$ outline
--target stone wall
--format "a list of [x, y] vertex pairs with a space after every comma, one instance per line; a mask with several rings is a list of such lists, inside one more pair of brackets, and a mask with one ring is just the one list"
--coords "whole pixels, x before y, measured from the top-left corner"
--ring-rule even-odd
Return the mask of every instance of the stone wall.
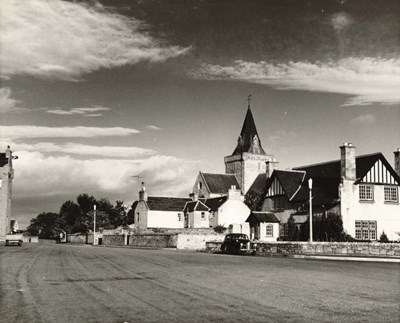
[[143, 234], [129, 235], [127, 238], [128, 245], [130, 246], [142, 248], [177, 248], [177, 234], [152, 233], [154, 234]]
[[209, 241], [218, 241], [222, 242], [225, 236], [225, 234], [220, 234], [214, 233], [216, 234], [200, 234], [196, 235], [192, 234], [178, 234], [177, 237], [177, 244], [176, 248], [178, 249], [197, 250], [205, 250], [206, 248], [206, 242]]
[[23, 236], [23, 242], [26, 243], [38, 243], [39, 241], [39, 240], [38, 236]]
[[101, 240], [103, 245], [109, 245], [122, 246], [127, 244], [127, 236], [123, 234], [124, 235], [103, 235], [102, 240]]
[[81, 244], [93, 244], [93, 234], [68, 234], [67, 237], [67, 241], [68, 243]]
[[[301, 255], [313, 255], [356, 256], [365, 256], [400, 257], [400, 243], [379, 243], [339, 242], [317, 242], [313, 243], [301, 242], [273, 242], [269, 243], [263, 242], [257, 242], [257, 254], [264, 255], [288, 255], [292, 254]], [[212, 252], [219, 251], [221, 243], [216, 241], [208, 241], [206, 250]]]

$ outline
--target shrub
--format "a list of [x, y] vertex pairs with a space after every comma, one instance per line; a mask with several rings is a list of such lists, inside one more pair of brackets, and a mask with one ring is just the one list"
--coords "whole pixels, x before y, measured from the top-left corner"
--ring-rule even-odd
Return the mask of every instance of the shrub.
[[224, 233], [227, 229], [227, 228], [221, 225], [218, 225], [214, 227], [214, 231], [218, 233]]
[[381, 235], [380, 236], [379, 242], [385, 243], [389, 242], [389, 240], [387, 236], [384, 231], [383, 231]]

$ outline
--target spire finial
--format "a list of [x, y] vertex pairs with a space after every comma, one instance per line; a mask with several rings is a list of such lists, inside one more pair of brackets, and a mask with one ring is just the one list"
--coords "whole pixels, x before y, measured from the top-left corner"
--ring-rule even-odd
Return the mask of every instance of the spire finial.
[[248, 104], [248, 108], [250, 108], [250, 103], [252, 95], [250, 93], [247, 97]]

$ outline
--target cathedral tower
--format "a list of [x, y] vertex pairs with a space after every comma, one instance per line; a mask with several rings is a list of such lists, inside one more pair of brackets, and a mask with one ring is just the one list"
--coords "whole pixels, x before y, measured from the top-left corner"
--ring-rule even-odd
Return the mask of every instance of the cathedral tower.
[[225, 174], [235, 174], [238, 182], [241, 186], [242, 194], [245, 194], [259, 174], [266, 172], [266, 162], [271, 161], [273, 156], [267, 155], [261, 145], [261, 143], [250, 107], [250, 96], [249, 101], [248, 108], [239, 138], [235, 149], [231, 155], [224, 158], [225, 164]]

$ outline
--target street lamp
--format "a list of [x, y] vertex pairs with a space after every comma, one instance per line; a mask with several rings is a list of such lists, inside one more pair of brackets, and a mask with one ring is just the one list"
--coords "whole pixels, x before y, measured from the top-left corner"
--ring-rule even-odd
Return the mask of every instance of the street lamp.
[[312, 186], [313, 182], [312, 178], [309, 178], [308, 182], [309, 190], [309, 210], [310, 214], [309, 218], [310, 228], [310, 236], [309, 241], [312, 242], [313, 242], [313, 234], [312, 221], [313, 223], [312, 214]]
[[93, 245], [95, 245], [95, 239], [96, 223], [96, 205], [94, 204], [93, 208], [94, 214], [93, 229]]

